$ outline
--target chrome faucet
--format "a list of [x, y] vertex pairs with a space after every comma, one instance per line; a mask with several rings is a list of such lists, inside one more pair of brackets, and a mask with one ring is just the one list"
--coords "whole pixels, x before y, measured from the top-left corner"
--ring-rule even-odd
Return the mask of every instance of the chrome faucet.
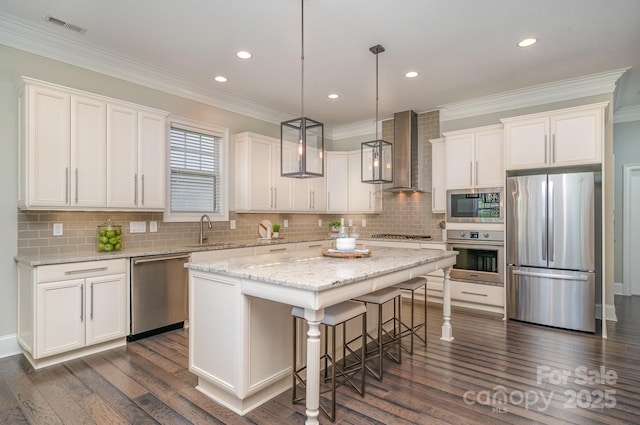
[[208, 215], [204, 214], [201, 218], [200, 221], [200, 225], [199, 244], [201, 245], [207, 242], [208, 238], [204, 232], [203, 225], [204, 227], [204, 219], [206, 218], [208, 225], [208, 229], [211, 230], [212, 228], [212, 224]]

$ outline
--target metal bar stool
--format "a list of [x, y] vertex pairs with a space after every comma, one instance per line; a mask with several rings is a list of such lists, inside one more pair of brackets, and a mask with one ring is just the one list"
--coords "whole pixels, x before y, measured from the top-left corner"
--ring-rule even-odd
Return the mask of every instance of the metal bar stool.
[[[375, 338], [368, 333], [366, 335], [373, 343], [373, 348], [366, 353], [367, 359], [368, 360], [378, 357], [378, 365], [377, 372], [366, 365], [366, 368], [377, 380], [382, 381], [383, 377], [383, 356], [387, 356], [397, 363], [401, 363], [401, 352], [402, 352], [400, 335], [401, 327], [401, 290], [393, 287], [388, 287], [354, 298], [355, 301], [360, 301], [369, 304], [377, 305], [377, 313], [378, 317], [377, 330], [377, 338]], [[389, 301], [393, 302], [394, 311], [393, 317], [385, 321], [382, 314], [383, 305]], [[393, 323], [393, 330], [388, 330], [384, 327], [389, 323]], [[394, 355], [391, 351], [392, 347], [397, 345], [397, 355]]]
[[[419, 277], [413, 278], [395, 285], [392, 287], [411, 292], [411, 316], [410, 318], [409, 325], [400, 321], [401, 331], [401, 337], [410, 336], [410, 348], [408, 349], [401, 343], [402, 348], [411, 355], [413, 354], [414, 344], [414, 337], [423, 342], [426, 347], [427, 343], [427, 292], [427, 279], [424, 275]], [[414, 324], [415, 291], [423, 287], [424, 287], [424, 301], [423, 299], [424, 314], [422, 323]], [[424, 329], [424, 337], [417, 332], [422, 328]]]
[[[321, 394], [331, 392], [331, 407], [327, 408], [320, 403], [320, 408], [334, 423], [336, 418], [336, 387], [343, 384], [347, 383], [357, 391], [363, 397], [365, 393], [365, 359], [366, 337], [366, 308], [364, 304], [352, 301], [347, 301], [325, 308], [325, 314], [321, 323], [325, 329], [324, 335], [325, 341], [324, 353], [321, 357], [321, 361], [324, 360], [324, 382], [330, 381], [330, 388], [323, 390]], [[298, 383], [306, 389], [306, 380], [303, 376], [306, 366], [297, 367], [297, 332], [296, 327], [299, 318], [304, 321], [304, 309], [299, 307], [293, 307], [292, 311], [293, 321], [293, 358], [292, 377], [293, 381], [292, 400], [294, 404], [304, 399], [304, 396], [296, 397]], [[362, 328], [361, 334], [347, 341], [346, 336], [346, 322], [361, 316]], [[342, 325], [342, 357], [341, 361], [336, 361], [336, 327]], [[361, 339], [360, 354], [349, 346], [354, 343]], [[328, 338], [329, 330], [331, 330], [331, 353], [329, 354]], [[359, 374], [359, 385], [355, 383], [354, 378]]]

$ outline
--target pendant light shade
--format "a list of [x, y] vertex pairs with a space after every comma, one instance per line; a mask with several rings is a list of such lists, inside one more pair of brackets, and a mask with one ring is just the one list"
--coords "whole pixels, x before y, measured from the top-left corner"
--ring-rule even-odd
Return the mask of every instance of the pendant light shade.
[[381, 139], [378, 135], [378, 54], [385, 51], [382, 45], [377, 45], [370, 48], [370, 50], [376, 57], [376, 118], [375, 122], [376, 128], [376, 140], [365, 142], [361, 144], [361, 182], [372, 184], [391, 183], [393, 180], [393, 145]]
[[322, 123], [304, 116], [304, 0], [301, 0], [301, 35], [301, 117], [281, 122], [281, 176], [295, 178], [324, 177], [324, 127]]

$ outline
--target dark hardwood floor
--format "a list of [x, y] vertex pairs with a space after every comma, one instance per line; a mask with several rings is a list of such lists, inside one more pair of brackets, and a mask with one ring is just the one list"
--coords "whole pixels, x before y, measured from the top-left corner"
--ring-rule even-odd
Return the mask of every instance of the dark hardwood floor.
[[[384, 382], [367, 379], [367, 394], [363, 399], [347, 387], [339, 387], [337, 423], [346, 425], [385, 424], [640, 424], [640, 297], [615, 297], [619, 322], [609, 324], [609, 339], [603, 340], [597, 336], [553, 329], [515, 322], [503, 322], [500, 317], [453, 308], [454, 342], [440, 342], [441, 306], [429, 304], [428, 347], [420, 346], [412, 356], [404, 355], [402, 364], [386, 363]], [[196, 379], [188, 370], [188, 331], [178, 330], [134, 342], [124, 347], [35, 371], [21, 355], [0, 359], [0, 424], [304, 424], [304, 404], [291, 405], [289, 390], [242, 417], [216, 404], [195, 389]], [[321, 414], [320, 423], [331, 423]]]

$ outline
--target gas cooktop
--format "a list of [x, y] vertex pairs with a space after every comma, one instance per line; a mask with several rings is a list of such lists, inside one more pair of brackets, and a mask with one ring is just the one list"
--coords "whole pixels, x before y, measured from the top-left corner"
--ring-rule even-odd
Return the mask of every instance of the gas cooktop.
[[415, 235], [393, 234], [389, 234], [383, 233], [385, 234], [374, 234], [370, 237], [375, 238], [388, 239], [409, 240], [431, 240], [431, 235]]

